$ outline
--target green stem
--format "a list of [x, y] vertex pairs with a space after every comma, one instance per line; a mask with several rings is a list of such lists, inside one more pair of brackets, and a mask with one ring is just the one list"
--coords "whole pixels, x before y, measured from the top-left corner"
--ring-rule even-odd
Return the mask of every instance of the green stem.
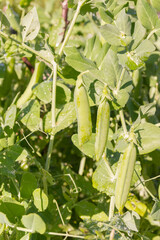
[[121, 120], [123, 130], [125, 135], [127, 136], [128, 134], [126, 125], [124, 116], [123, 111], [124, 110], [120, 110], [120, 113], [119, 111]]
[[63, 52], [64, 48], [66, 45], [72, 32], [74, 26], [77, 18], [79, 14], [81, 8], [83, 4], [86, 0], [82, 0], [84, 1], [79, 1], [77, 7], [76, 11], [73, 18], [68, 31], [64, 40], [59, 51], [59, 55], [61, 56]]
[[79, 170], [78, 174], [79, 172], [79, 175], [83, 175], [85, 165], [86, 161], [86, 157], [84, 156], [83, 156], [80, 162]]
[[115, 196], [111, 196], [110, 202], [109, 213], [109, 221], [111, 221], [111, 219], [114, 215], [115, 201]]
[[[81, 239], [85, 239], [85, 237], [84, 236], [80, 236], [69, 234], [54, 232], [45, 232], [46, 235], [51, 236], [60, 236], [64, 237], [62, 236], [67, 237], [76, 238]], [[30, 229], [25, 228], [21, 227], [17, 227], [15, 228], [19, 231], [25, 232], [32, 233], [34, 232]], [[14, 226], [9, 226], [13, 228], [16, 226], [12, 225]]]
[[36, 55], [37, 56], [38, 56], [48, 63], [52, 64], [51, 63], [51, 62], [37, 51], [33, 49], [24, 43], [22, 43], [14, 38], [1, 31], [0, 32], [0, 36], [1, 36], [6, 39], [9, 39], [13, 41], [17, 44], [17, 47], [19, 47], [23, 49], [26, 49], [30, 52]]
[[[56, 124], [56, 88], [57, 74], [58, 66], [56, 62], [54, 62], [53, 65], [53, 72], [54, 70], [53, 77], [52, 94], [52, 106], [51, 110], [52, 120], [52, 128], [54, 128]], [[83, 4], [86, 0], [84, 0], [79, 2], [78, 1], [78, 5], [74, 16], [71, 23], [68, 31], [65, 38], [59, 51], [59, 55], [61, 56], [63, 52], [64, 48], [66, 45], [72, 32], [74, 26], [79, 13], [81, 8]], [[54, 139], [54, 135], [51, 135], [48, 149], [46, 162], [45, 169], [46, 170], [48, 171], [50, 167], [51, 156], [53, 148]], [[46, 185], [45, 183], [45, 187], [46, 189]], [[47, 192], [47, 189], [46, 190]]]

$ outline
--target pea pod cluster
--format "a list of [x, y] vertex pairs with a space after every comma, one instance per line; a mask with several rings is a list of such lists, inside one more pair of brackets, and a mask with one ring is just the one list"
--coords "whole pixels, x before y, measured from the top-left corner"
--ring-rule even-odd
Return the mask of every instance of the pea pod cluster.
[[77, 116], [78, 128], [78, 135], [79, 145], [81, 146], [90, 139], [90, 137], [92, 133], [92, 128], [91, 113], [90, 108], [89, 101], [86, 89], [83, 83], [82, 78], [82, 74], [80, 74], [77, 80], [74, 95], [74, 99], [76, 111]]
[[109, 127], [110, 113], [110, 106], [106, 97], [104, 97], [101, 102], [98, 108], [97, 116], [96, 127], [96, 135], [95, 148], [95, 152], [96, 160], [99, 161], [100, 159], [101, 158], [106, 146], [108, 138]]
[[120, 160], [117, 171], [117, 176], [115, 192], [115, 202], [116, 206], [120, 213], [122, 213], [122, 211], [127, 200], [131, 184], [131, 182], [134, 170], [136, 160], [136, 156], [137, 152], [136, 151], [136, 147], [133, 141], [131, 141], [123, 154], [121, 155]]

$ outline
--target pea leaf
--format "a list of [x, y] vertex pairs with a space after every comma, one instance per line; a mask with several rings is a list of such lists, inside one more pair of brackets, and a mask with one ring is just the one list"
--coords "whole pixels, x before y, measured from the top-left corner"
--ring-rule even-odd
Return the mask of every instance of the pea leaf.
[[30, 234], [29, 233], [25, 235], [19, 240], [30, 240]]
[[131, 21], [129, 17], [130, 16], [126, 14], [125, 9], [123, 9], [118, 13], [116, 21], [116, 25], [119, 30], [120, 31], [124, 33], [124, 34], [129, 36], [130, 34], [131, 36]]
[[138, 232], [139, 227], [140, 223], [140, 216], [135, 212], [130, 213], [128, 210], [123, 216], [122, 218], [124, 222], [128, 229], [132, 230], [133, 231]]
[[36, 189], [37, 185], [37, 181], [35, 176], [33, 176], [35, 175], [29, 172], [27, 172], [22, 175], [20, 188], [21, 196], [24, 198], [30, 199], [31, 196], [33, 191]]
[[160, 148], [160, 140], [159, 142], [160, 136], [160, 129], [156, 126], [153, 124], [149, 123], [145, 122], [147, 123], [141, 123], [135, 130], [136, 135], [138, 140], [139, 140], [140, 144], [139, 148], [138, 146], [139, 152], [141, 154], [146, 154], [151, 152], [158, 148]]
[[156, 21], [157, 23], [158, 17], [156, 12], [152, 6], [146, 1], [148, 0], [138, 0], [137, 5], [137, 14], [138, 18], [141, 22], [144, 27], [150, 30], [155, 28], [154, 27], [156, 26]]
[[160, 221], [160, 201], [157, 202], [156, 201], [153, 207], [151, 213], [151, 217], [152, 215], [153, 220]]
[[155, 47], [152, 43], [152, 42], [146, 39], [145, 40], [141, 42], [141, 43], [135, 50], [135, 51], [137, 55], [137, 56], [142, 57], [143, 57], [147, 54], [145, 53], [150, 53], [154, 51], [155, 49]]
[[8, 127], [13, 128], [15, 122], [17, 109], [15, 104], [14, 104], [10, 106], [7, 110], [5, 114], [5, 126], [10, 126]]
[[159, 0], [151, 0], [151, 3], [154, 8], [158, 11], [160, 11], [160, 4]]
[[135, 49], [139, 44], [144, 37], [146, 33], [146, 29], [144, 28], [139, 20], [137, 20], [135, 24], [133, 36], [134, 42], [132, 46], [132, 49]]
[[86, 155], [90, 157], [90, 158], [94, 158], [95, 152], [94, 146], [95, 142], [95, 135], [93, 132], [92, 134], [89, 141], [81, 146], [81, 147], [79, 146], [78, 135], [79, 134], [74, 134], [72, 137], [72, 141], [76, 147]]
[[40, 105], [38, 101], [36, 100], [29, 100], [25, 105], [24, 103], [23, 107], [20, 112], [19, 119], [30, 131], [34, 131], [39, 130], [40, 126]]
[[6, 27], [10, 27], [10, 24], [7, 18], [4, 13], [0, 10], [0, 25]]
[[110, 168], [109, 163], [105, 163], [107, 162], [103, 159], [101, 159], [98, 164], [98, 166], [94, 173], [93, 172], [92, 181], [93, 187], [97, 189], [99, 191], [107, 194], [108, 195], [114, 195], [115, 187], [115, 177], [111, 169]]
[[[50, 81], [46, 81], [36, 85], [36, 86], [33, 91], [36, 96], [43, 102], [46, 104], [51, 102], [52, 92], [52, 82]], [[71, 92], [69, 88], [63, 84], [59, 82], [57, 82], [56, 91], [56, 106], [58, 107], [65, 104], [65, 103], [70, 101], [71, 97]]]
[[24, 206], [15, 200], [11, 198], [7, 197], [3, 197], [0, 202], [0, 212], [3, 212], [12, 223], [16, 223], [17, 222], [17, 218], [19, 218], [20, 219], [25, 212]]
[[21, 220], [23, 225], [28, 229], [30, 229], [33, 233], [36, 232], [41, 233], [39, 234], [44, 234], [46, 230], [46, 225], [45, 223], [39, 215], [35, 213], [31, 213], [27, 215], [24, 215]]
[[73, 102], [68, 102], [70, 103], [65, 104], [63, 108], [61, 110], [57, 111], [56, 120], [56, 124], [55, 128], [52, 128], [51, 116], [51, 112], [48, 112], [45, 118], [44, 123], [44, 128], [46, 132], [53, 132], [51, 133], [55, 134], [63, 129], [67, 128], [70, 125], [76, 120], [76, 115], [75, 106]]
[[39, 211], [43, 211], [47, 209], [48, 205], [48, 198], [47, 196], [42, 189], [38, 188], [34, 190], [33, 195], [34, 200], [34, 204]]
[[90, 219], [98, 221], [102, 221], [103, 222], [108, 221], [108, 217], [104, 211], [101, 211], [103, 210], [99, 208], [94, 204], [85, 200], [82, 201], [75, 204], [75, 210], [77, 214], [82, 220], [86, 220]]
[[114, 88], [119, 80], [121, 74], [122, 68], [119, 64], [118, 62], [117, 53], [110, 49], [109, 50], [103, 60], [101, 67], [101, 74], [103, 77], [105, 83], [110, 86]]
[[40, 27], [40, 25], [37, 12], [35, 7], [31, 9], [21, 20], [21, 25], [23, 29], [22, 32], [23, 43], [24, 42], [31, 40], [34, 40], [38, 34]]
[[3, 151], [0, 152], [0, 174], [13, 177], [15, 175], [15, 171], [14, 166], [15, 166], [15, 162], [20, 162], [25, 160], [29, 155], [27, 151], [23, 148], [17, 144], [14, 145], [8, 148]]
[[6, 14], [7, 18], [8, 19], [10, 24], [13, 29], [20, 33], [20, 20], [19, 16], [13, 9], [10, 5], [8, 5], [6, 10]]
[[97, 69], [96, 65], [90, 60], [84, 57], [84, 55], [78, 51], [75, 47], [65, 47], [64, 52], [66, 56], [66, 59], [65, 59], [67, 63], [71, 66], [77, 71], [82, 72], [87, 71], [93, 69]]
[[0, 212], [0, 222], [1, 224], [5, 224], [9, 226], [12, 226], [13, 225], [8, 219], [5, 213]]
[[102, 26], [100, 30], [101, 30], [101, 33], [104, 38], [109, 44], [117, 46], [120, 46], [121, 44], [120, 36], [121, 36], [119, 29], [114, 25], [109, 24], [105, 24], [107, 25]]

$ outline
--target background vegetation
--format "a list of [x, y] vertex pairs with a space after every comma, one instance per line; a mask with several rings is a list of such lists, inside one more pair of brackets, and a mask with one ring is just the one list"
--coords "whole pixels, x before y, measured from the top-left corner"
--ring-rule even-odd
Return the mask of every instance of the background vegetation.
[[[66, 1], [54, 0], [13, 0], [7, 1], [1, 0], [0, 6], [0, 132], [0, 239], [32, 240], [51, 239], [129, 239], [160, 240], [160, 187], [159, 183], [160, 149], [160, 92], [160, 21], [159, 17], [160, 5], [159, 0], [85, 0], [70, 0]], [[133, 126], [135, 139], [134, 143], [137, 148], [137, 157], [127, 202], [121, 214], [115, 206], [114, 201], [117, 168], [120, 156], [126, 149], [131, 128]], [[74, 91], [77, 78], [83, 72], [82, 79], [88, 94], [91, 111], [93, 129], [91, 139], [80, 147], [78, 141], [76, 112], [74, 102]], [[107, 85], [111, 100], [109, 104], [111, 109], [109, 134], [105, 156], [96, 162], [94, 149], [96, 126], [97, 108], [100, 103], [104, 85]]]

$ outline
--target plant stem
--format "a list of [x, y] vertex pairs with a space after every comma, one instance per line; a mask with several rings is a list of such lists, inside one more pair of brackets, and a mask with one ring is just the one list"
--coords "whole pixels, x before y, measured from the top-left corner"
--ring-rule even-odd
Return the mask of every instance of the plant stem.
[[0, 34], [3, 38], [12, 40], [13, 41], [17, 44], [17, 46], [23, 49], [26, 49], [30, 52], [36, 55], [37, 56], [38, 56], [44, 60], [45, 61], [51, 64], [51, 62], [37, 51], [33, 49], [24, 43], [22, 43], [14, 38], [1, 31], [0, 30]]
[[[61, 236], [74, 238], [85, 239], [85, 237], [84, 236], [80, 236], [68, 234], [63, 233], [51, 232], [45, 232], [46, 235], [51, 236]], [[25, 232], [32, 233], [34, 232], [30, 229], [25, 228], [21, 227], [17, 227], [15, 228], [19, 231]], [[14, 226], [9, 226], [13, 228], [16, 226], [12, 225]]]
[[115, 196], [111, 196], [110, 202], [109, 213], [109, 222], [111, 219], [114, 215], [115, 201]]
[[123, 111], [124, 110], [120, 110], [120, 113], [119, 111], [121, 120], [123, 130], [125, 135], [127, 136], [128, 134], [126, 125], [124, 116]]
[[86, 157], [84, 156], [83, 156], [80, 162], [79, 170], [78, 174], [81, 175], [83, 175], [85, 165], [86, 161]]
[[61, 56], [63, 52], [64, 48], [66, 45], [68, 41], [74, 26], [77, 18], [79, 14], [81, 8], [83, 4], [86, 0], [82, 0], [84, 1], [79, 1], [77, 7], [76, 11], [73, 18], [68, 31], [64, 40], [59, 51], [59, 55]]
[[[57, 74], [58, 66], [56, 62], [54, 62], [53, 65], [53, 77], [52, 94], [52, 105], [51, 109], [52, 121], [52, 128], [54, 128], [56, 124], [56, 88]], [[78, 1], [78, 5], [74, 16], [71, 23], [68, 31], [65, 38], [59, 51], [59, 55], [61, 56], [63, 52], [64, 48], [66, 45], [72, 32], [74, 26], [77, 18], [80, 11], [81, 7], [86, 0], [84, 0], [79, 2]], [[50, 136], [50, 140], [48, 149], [46, 162], [45, 166], [45, 170], [47, 170], [48, 171], [50, 167], [51, 156], [53, 148], [54, 139], [54, 135], [53, 134]], [[45, 182], [45, 189], [47, 184]], [[47, 189], [46, 190], [47, 192]]]

